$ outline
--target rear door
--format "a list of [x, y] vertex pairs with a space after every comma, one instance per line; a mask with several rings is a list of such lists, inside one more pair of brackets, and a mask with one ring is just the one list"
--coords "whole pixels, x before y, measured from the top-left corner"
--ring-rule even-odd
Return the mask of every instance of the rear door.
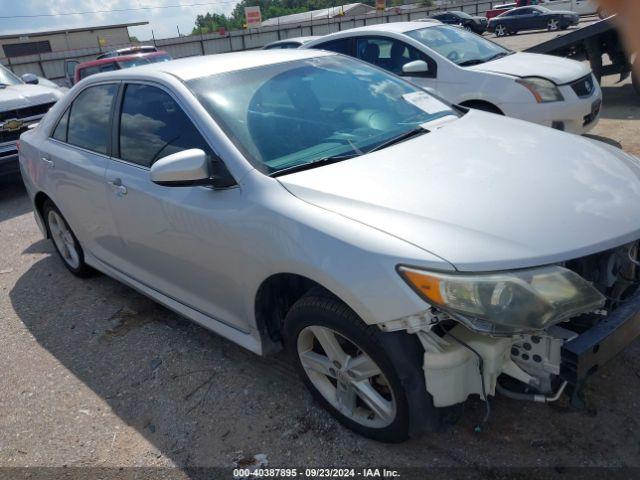
[[50, 137], [45, 141], [41, 154], [40, 162], [48, 168], [48, 176], [51, 180], [49, 193], [77, 236], [83, 248], [101, 259], [109, 259], [110, 253], [114, 248], [113, 242], [118, 240], [109, 235], [112, 230], [110, 213], [108, 208], [105, 178], [111, 145], [110, 134], [112, 111], [119, 83], [106, 83], [87, 87], [79, 93], [58, 121]]
[[187, 306], [245, 332], [250, 330], [244, 316], [237, 313], [243, 310], [241, 291], [231, 280], [237, 276], [239, 242], [225, 226], [235, 220], [243, 204], [240, 187], [218, 190], [201, 186], [167, 187], [156, 185], [150, 179], [150, 168], [156, 160], [185, 149], [198, 148], [207, 152], [214, 173], [219, 173], [224, 167], [173, 94], [159, 85], [133, 82], [124, 86], [114, 129], [114, 153], [107, 172], [109, 204], [118, 236], [122, 239], [121, 249], [117, 252], [113, 266], [139, 282]]

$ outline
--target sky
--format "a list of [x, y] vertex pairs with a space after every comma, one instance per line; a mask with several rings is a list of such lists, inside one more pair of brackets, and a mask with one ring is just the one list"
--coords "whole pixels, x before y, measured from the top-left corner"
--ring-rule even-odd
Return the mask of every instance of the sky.
[[[14, 17], [12, 18], [0, 18], [0, 34], [28, 33], [36, 31], [96, 26], [144, 21], [148, 21], [150, 25], [130, 28], [130, 34], [141, 40], [149, 40], [152, 36], [152, 29], [156, 38], [177, 37], [179, 28], [180, 34], [189, 34], [194, 26], [196, 15], [209, 12], [230, 14], [238, 0], [0, 0], [0, 17]], [[176, 6], [176, 8], [164, 8], [104, 13], [96, 13], [80, 15], [60, 15], [67, 13], [130, 9], [163, 6]], [[26, 18], [16, 18], [16, 16], [55, 15]]]

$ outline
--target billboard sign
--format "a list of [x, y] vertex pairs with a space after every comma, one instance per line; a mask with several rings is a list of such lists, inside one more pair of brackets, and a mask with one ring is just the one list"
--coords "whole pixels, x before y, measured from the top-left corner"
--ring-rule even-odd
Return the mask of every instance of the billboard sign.
[[257, 28], [261, 26], [261, 12], [259, 6], [244, 7], [245, 12], [246, 24], [247, 28]]

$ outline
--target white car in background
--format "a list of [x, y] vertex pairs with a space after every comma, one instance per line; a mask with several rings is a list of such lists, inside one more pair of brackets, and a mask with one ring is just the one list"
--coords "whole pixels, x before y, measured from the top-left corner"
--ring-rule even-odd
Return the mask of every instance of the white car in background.
[[272, 42], [266, 45], [262, 48], [263, 50], [282, 49], [294, 49], [298, 48], [304, 44], [321, 37], [317, 36], [305, 36], [303, 37], [293, 37]]
[[598, 123], [602, 100], [601, 90], [588, 65], [572, 60], [545, 55], [514, 52], [473, 33], [454, 27], [438, 23], [420, 22], [398, 22], [356, 28], [328, 35], [304, 44], [301, 48], [324, 49], [353, 56], [404, 77], [428, 91], [435, 93], [453, 103], [525, 120], [572, 133], [584, 134]]
[[57, 101], [64, 96], [65, 92], [55, 85], [52, 87], [47, 84], [40, 84], [40, 79], [35, 75], [27, 73], [20, 78], [0, 64], [0, 177], [17, 173], [19, 172], [18, 155], [18, 149], [17, 145], [20, 135], [28, 129], [30, 125], [37, 123]]

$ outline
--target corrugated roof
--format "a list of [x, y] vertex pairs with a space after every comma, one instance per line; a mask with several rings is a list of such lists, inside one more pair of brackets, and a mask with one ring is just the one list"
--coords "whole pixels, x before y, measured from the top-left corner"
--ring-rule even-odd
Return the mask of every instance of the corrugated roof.
[[29, 32], [0, 35], [0, 39], [27, 37], [33, 37], [69, 33], [83, 31], [88, 31], [110, 29], [146, 25], [150, 24], [147, 20], [143, 22], [126, 23], [120, 24], [106, 25], [86, 27], [75, 28], [46, 31], [35, 31]]
[[345, 14], [357, 7], [364, 7], [364, 10], [375, 10], [374, 8], [362, 3], [353, 3], [350, 4], [305, 12], [282, 16], [269, 19], [262, 22], [262, 26], [274, 26], [282, 24], [303, 22], [313, 20], [324, 18], [332, 18], [340, 16], [344, 13]]

